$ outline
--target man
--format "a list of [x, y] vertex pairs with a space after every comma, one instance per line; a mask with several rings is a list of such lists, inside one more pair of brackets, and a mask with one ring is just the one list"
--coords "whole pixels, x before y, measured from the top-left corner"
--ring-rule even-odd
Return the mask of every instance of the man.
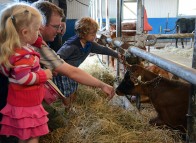
[[[42, 64], [46, 67], [59, 74], [64, 75], [82, 84], [84, 84], [90, 86], [101, 88], [104, 92], [108, 94], [110, 99], [113, 97], [114, 93], [114, 89], [110, 86], [93, 77], [82, 70], [76, 67], [74, 67], [68, 64], [58, 56], [57, 55], [52, 49], [48, 47], [43, 45], [41, 49], [37, 48], [36, 50], [40, 53], [41, 59], [40, 57], [41, 64]], [[45, 23], [41, 26], [40, 31], [42, 37], [46, 42], [53, 41], [58, 33], [61, 33], [62, 29], [61, 24], [62, 19], [64, 16], [62, 9], [51, 3], [46, 1], [39, 1], [32, 4], [32, 6], [34, 6], [44, 14], [45, 18]], [[58, 120], [58, 113], [53, 115], [51, 111], [55, 111], [49, 106], [45, 106], [44, 108], [50, 113], [49, 116], [49, 128], [51, 124], [53, 128], [53, 129], [56, 128], [60, 127], [60, 124], [55, 124], [55, 127], [54, 126], [54, 123], [56, 123], [56, 117]]]
[[36, 2], [39, 1], [48, 1], [56, 5], [62, 9], [64, 13], [64, 17], [62, 18], [61, 25], [63, 27], [60, 33], [58, 33], [53, 41], [47, 41], [47, 43], [51, 49], [52, 48], [56, 53], [61, 46], [62, 46], [63, 40], [63, 38], [62, 40], [64, 34], [66, 31], [66, 25], [67, 9], [67, 1], [65, 0], [18, 0], [20, 1], [24, 1], [30, 3]]
[[53, 42], [50, 42], [48, 43], [51, 49], [52, 48], [56, 53], [62, 45], [63, 41], [63, 36], [66, 31], [66, 26], [67, 10], [67, 1], [65, 0], [44, 0], [47, 1], [51, 2], [53, 3], [61, 8], [64, 12], [64, 18], [62, 20], [61, 24], [64, 28], [62, 29], [61, 33], [58, 34], [55, 38]]

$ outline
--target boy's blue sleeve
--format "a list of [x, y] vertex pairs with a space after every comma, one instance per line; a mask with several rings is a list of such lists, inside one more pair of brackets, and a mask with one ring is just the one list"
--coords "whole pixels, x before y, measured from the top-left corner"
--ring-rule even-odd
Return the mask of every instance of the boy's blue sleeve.
[[107, 55], [117, 58], [118, 58], [118, 56], [117, 52], [116, 52], [113, 50], [109, 48], [98, 44], [99, 43], [93, 42], [92, 41], [92, 45], [91, 52], [93, 53]]

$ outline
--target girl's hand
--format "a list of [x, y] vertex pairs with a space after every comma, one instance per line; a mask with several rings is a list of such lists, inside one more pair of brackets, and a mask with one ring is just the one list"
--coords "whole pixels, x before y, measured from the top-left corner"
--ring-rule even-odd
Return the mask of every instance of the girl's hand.
[[51, 70], [47, 69], [43, 70], [45, 71], [47, 78], [48, 79], [52, 79], [52, 74]]

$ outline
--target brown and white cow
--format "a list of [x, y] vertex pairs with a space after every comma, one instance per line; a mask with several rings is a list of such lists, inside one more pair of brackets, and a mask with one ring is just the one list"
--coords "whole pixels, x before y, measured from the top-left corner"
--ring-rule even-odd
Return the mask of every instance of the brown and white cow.
[[[153, 64], [147, 65], [149, 66], [145, 66], [145, 64], [140, 64], [140, 66], [142, 66], [149, 71], [150, 71], [156, 74], [164, 77], [168, 79], [174, 79], [178, 80], [179, 78], [176, 76], [175, 76], [167, 71]], [[139, 99], [141, 100], [139, 101], [137, 101], [138, 107], [139, 108], [141, 103], [149, 103], [150, 101], [149, 97], [145, 95], [140, 95]]]
[[151, 64], [149, 66], [145, 66], [146, 69], [158, 75], [160, 75], [168, 79], [173, 80], [178, 80], [183, 82], [187, 82], [186, 81], [171, 73], [155, 65]]
[[[122, 22], [121, 25], [121, 29], [124, 30], [134, 30], [130, 32], [123, 32], [122, 30], [122, 37], [131, 36], [135, 36], [136, 34], [136, 22]], [[110, 24], [110, 35], [112, 39], [115, 38], [116, 38], [116, 24]]]
[[[141, 36], [136, 36], [136, 21], [132, 22], [122, 22], [121, 24], [121, 28], [122, 32], [121, 33], [121, 37], [126, 38], [133, 37], [135, 38], [130, 38], [129, 41], [124, 42], [123, 40], [123, 44], [121, 46], [122, 49], [126, 50], [132, 45], [137, 46], [137, 47], [146, 51], [147, 50], [145, 45], [144, 41], [139, 41], [141, 40], [137, 38]], [[111, 39], [117, 38], [116, 37], [116, 24], [111, 24], [110, 27], [110, 35]], [[145, 22], [144, 26], [145, 30], [144, 28], [145, 33], [149, 33], [147, 32], [153, 29], [152, 28], [148, 22], [146, 17], [144, 21]], [[138, 56], [137, 58], [133, 57], [131, 57], [131, 59], [133, 58], [138, 60]], [[126, 61], [130, 64], [132, 64], [132, 62]], [[111, 62], [112, 60], [114, 64], [114, 60], [112, 57]], [[139, 63], [135, 63], [133, 64], [137, 64]]]
[[[131, 36], [135, 36], [136, 34], [136, 21], [132, 21], [134, 22], [122, 22], [121, 25], [121, 29], [124, 30], [131, 30], [133, 31], [123, 32], [122, 30], [122, 37]], [[143, 27], [144, 33], [149, 33], [147, 32], [152, 30], [152, 26], [148, 23], [147, 13], [145, 7], [144, 8], [144, 12], [143, 25], [144, 23]], [[116, 26], [115, 24], [111, 24], [110, 26], [111, 38], [115, 38], [116, 36]]]
[[165, 70], [155, 65], [148, 65], [150, 66], [146, 66], [145, 68], [150, 71], [158, 75], [160, 75], [168, 79], [171, 79], [173, 77], [171, 76], [173, 75], [169, 74], [170, 73]]
[[[188, 109], [188, 97], [190, 93], [190, 84], [176, 80], [170, 80], [166, 78], [160, 76], [142, 67], [137, 65], [133, 65], [133, 66], [129, 68], [129, 71], [127, 71], [122, 81], [116, 89], [116, 93], [119, 95], [126, 95], [124, 94], [135, 95], [141, 94], [147, 95], [150, 99], [157, 113], [157, 117], [154, 118], [149, 121], [150, 124], [159, 126], [166, 125], [184, 132], [186, 131], [186, 116]], [[136, 79], [139, 76], [141, 76], [141, 80]]]

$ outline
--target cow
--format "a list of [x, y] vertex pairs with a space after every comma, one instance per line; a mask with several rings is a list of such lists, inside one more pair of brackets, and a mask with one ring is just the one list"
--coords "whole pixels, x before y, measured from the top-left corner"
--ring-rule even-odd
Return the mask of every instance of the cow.
[[[122, 37], [131, 36], [135, 36], [136, 34], [136, 21], [132, 22], [122, 22], [121, 25], [121, 29], [124, 30], [131, 30], [133, 31], [123, 32], [122, 30]], [[152, 26], [148, 23], [147, 13], [145, 7], [143, 7], [144, 11], [143, 23], [144, 23], [143, 27], [144, 33], [149, 33], [147, 32], [152, 30]], [[115, 38], [116, 36], [116, 25], [114, 24], [112, 25], [110, 25], [111, 38]]]
[[183, 82], [187, 82], [186, 81], [171, 73], [155, 65], [152, 64], [148, 66], [145, 66], [146, 69], [154, 73], [162, 76], [171, 80], [179, 80]]
[[163, 69], [155, 65], [148, 65], [150, 66], [145, 66], [146, 69], [158, 75], [160, 75], [166, 78], [171, 79], [172, 77], [172, 75], [170, 73]]
[[[136, 21], [132, 22], [122, 22], [121, 24], [121, 28], [122, 32], [121, 33], [121, 37], [126, 37], [135, 36], [136, 34]], [[122, 48], [127, 50], [130, 45], [132, 44], [129, 44], [130, 42], [135, 45], [139, 48], [145, 50], [146, 52], [146, 47], [144, 43], [137, 39], [134, 40], [134, 37], [133, 40], [135, 41], [132, 41], [126, 42], [121, 45]], [[152, 30], [152, 26], [148, 23], [147, 15], [145, 7], [144, 8], [144, 33], [149, 33], [147, 32]], [[110, 34], [111, 39], [116, 38], [116, 25], [114, 24], [110, 24], [110, 29], [109, 27]], [[137, 59], [137, 62], [139, 60], [138, 57], [133, 57], [130, 59], [134, 58], [134, 60]], [[123, 31], [123, 30], [127, 30], [128, 31]], [[112, 60], [114, 60], [113, 58]]]
[[[111, 37], [105, 34], [101, 34], [98, 39], [97, 37], [96, 40], [96, 41], [98, 44], [106, 46], [112, 49], [112, 50], [116, 50], [116, 48], [113, 44], [112, 42], [108, 42], [108, 38], [109, 40], [110, 38]], [[112, 68], [115, 68], [115, 64], [114, 57], [111, 57], [110, 55], [108, 63], [110, 67], [110, 64]], [[123, 55], [125, 52], [122, 48], [119, 48], [119, 54]], [[108, 60], [106, 55], [102, 55], [104, 63], [106, 60]]]
[[[126, 32], [122, 31], [122, 37], [131, 36], [135, 36], [136, 34], [136, 22], [122, 22], [121, 25], [121, 29], [124, 30], [134, 30], [132, 31]], [[116, 37], [116, 24], [110, 24], [110, 29], [109, 27], [110, 33], [110, 35], [112, 39]]]
[[[121, 37], [126, 37], [135, 36], [136, 34], [136, 22], [122, 22], [121, 25], [122, 27], [121, 28], [122, 32]], [[125, 42], [120, 46], [124, 49], [128, 49], [129, 45], [132, 45], [137, 43], [138, 41], [134, 38], [131, 40], [130, 38], [129, 41]], [[111, 24], [109, 29], [110, 31], [110, 36], [112, 39], [116, 38], [116, 24]], [[146, 49], [145, 45], [141, 44], [143, 45], [138, 45], [137, 47], [146, 51]]]
[[[176, 22], [176, 33], [193, 33], [195, 29], [195, 19], [193, 18], [189, 19], [183, 18], [179, 18]], [[182, 37], [181, 40], [182, 48], [184, 48], [183, 39]], [[177, 42], [178, 44], [178, 38], [176, 38], [176, 48], [178, 48]]]
[[[126, 55], [126, 48], [127, 50], [130, 45], [128, 43], [124, 43], [121, 47], [122, 48], [118, 48], [118, 52], [122, 55], [125, 55], [121, 57], [123, 58], [122, 59], [126, 60], [129, 64], [137, 64], [141, 63], [141, 59], [131, 54], [129, 54], [127, 53]], [[111, 39], [110, 36], [109, 36], [105, 34], [101, 34], [99, 37], [99, 38], [96, 39], [96, 42], [101, 45], [107, 46], [114, 50], [116, 50], [116, 47], [111, 40]], [[108, 60], [110, 60], [109, 65], [111, 65], [114, 69], [115, 67], [115, 59], [113, 57], [109, 57], [111, 58]], [[107, 58], [103, 56], [104, 58], [104, 62]], [[122, 64], [121, 68], [123, 66]], [[108, 40], [109, 38], [110, 40]]]
[[[146, 66], [142, 65], [140, 66], [145, 66], [143, 67], [150, 71], [158, 75], [160, 75], [166, 78], [171, 79], [171, 74], [165, 70], [164, 70], [159, 67], [155, 65], [150, 65]], [[149, 97], [145, 95], [140, 95], [139, 99], [137, 98], [135, 98], [136, 100], [140, 100], [138, 101], [136, 101], [136, 106], [137, 104], [138, 109], [140, 109], [140, 104], [143, 103], [149, 103], [150, 101]], [[134, 97], [135, 96], [131, 96], [133, 97], [134, 100]]]
[[[136, 34], [136, 22], [122, 22], [121, 24], [122, 28], [120, 29], [125, 30], [133, 30], [131, 31], [127, 31], [129, 32], [122, 31], [122, 35], [120, 36], [125, 37], [135, 36]], [[110, 38], [112, 39], [116, 38], [116, 24], [110, 24], [110, 29], [109, 27], [110, 34]], [[140, 63], [140, 59], [137, 57], [133, 56], [129, 56], [126, 58], [128, 63], [131, 64], [138, 64], [139, 61]], [[119, 50], [122, 49], [124, 50], [124, 52], [131, 46], [130, 42], [131, 42], [133, 46], [133, 43], [135, 43], [135, 41], [131, 41], [128, 42], [123, 42], [123, 43], [119, 49]], [[112, 56], [111, 58], [111, 62], [114, 68], [115, 59]], [[116, 46], [112, 44], [108, 46], [111, 46], [109, 47], [115, 50], [116, 48]], [[146, 47], [144, 46], [140, 47], [138, 47], [146, 51]], [[100, 41], [100, 43], [104, 43], [102, 42]], [[134, 38], [132, 39], [134, 40]]]
[[[146, 69], [158, 75], [160, 75], [168, 79], [173, 79], [178, 80], [180, 79], [176, 76], [161, 68], [153, 64], [152, 64], [145, 66], [144, 64], [140, 64], [140, 66], [142, 66]], [[136, 106], [137, 104], [138, 109], [140, 109], [140, 104], [143, 103], [149, 103], [150, 101], [148, 96], [144, 95], [140, 95], [140, 97], [138, 98], [134, 98], [134, 95], [133, 97], [132, 95], [133, 99], [137, 99], [140, 101], [136, 101]], [[185, 80], [180, 80], [183, 81]], [[130, 100], [133, 101], [135, 100]]]
[[[135, 36], [136, 34], [136, 21], [131, 21], [133, 22], [128, 21], [130, 22], [123, 22], [121, 23], [122, 37], [126, 37]], [[137, 44], [137, 43], [139, 40], [133, 38], [134, 41], [124, 42], [121, 46], [122, 49], [127, 50], [131, 45], [129, 42], [133, 42], [132, 43], [133, 46], [133, 43], [136, 44], [137, 47], [142, 49], [146, 51], [146, 46], [141, 42], [139, 42], [143, 44]], [[147, 13], [145, 7], [144, 8], [144, 17], [143, 21], [144, 25], [144, 33], [147, 33], [152, 30], [152, 26], [148, 23]], [[126, 57], [126, 61], [130, 64], [141, 64], [141, 59], [135, 56], [131, 55], [131, 56]], [[110, 24], [109, 30], [110, 32], [110, 38], [112, 39], [116, 38], [116, 24]], [[105, 44], [108, 42], [105, 42], [107, 38], [107, 36], [103, 36], [103, 34], [98, 41], [98, 43], [106, 45]], [[115, 58], [111, 57], [111, 61], [113, 68], [114, 66], [114, 59]], [[113, 45], [109, 45], [111, 49], [115, 49], [117, 48]], [[122, 31], [124, 30], [129, 30], [127, 31]], [[121, 51], [120, 53], [122, 53]]]
[[[126, 95], [124, 94], [134, 95], [143, 94], [148, 96], [157, 113], [157, 116], [148, 122], [152, 125], [161, 126], [166, 125], [169, 127], [179, 130], [183, 133], [187, 132], [186, 131], [186, 115], [188, 111], [188, 97], [190, 93], [190, 84], [187, 82], [183, 82], [176, 80], [170, 80], [154, 73], [149, 71], [146, 69], [140, 66], [136, 65], [132, 65], [126, 73], [123, 80], [122, 81], [118, 86], [116, 89], [116, 93], [119, 95]], [[141, 79], [142, 80], [138, 80], [138, 75]]]
[[[140, 64], [140, 66], [142, 66], [146, 69], [158, 75], [163, 76], [163, 77], [171, 80], [173, 79], [177, 80], [181, 80], [181, 81], [185, 82], [185, 81], [176, 76], [171, 73], [170, 73], [167, 71], [155, 65], [151, 64], [147, 66]], [[140, 109], [140, 104], [143, 103], [149, 103], [150, 101], [149, 97], [145, 95], [140, 95], [140, 97], [138, 98], [134, 98], [132, 99], [137, 99], [140, 101], [136, 101], [136, 106], [137, 104], [138, 109]]]

